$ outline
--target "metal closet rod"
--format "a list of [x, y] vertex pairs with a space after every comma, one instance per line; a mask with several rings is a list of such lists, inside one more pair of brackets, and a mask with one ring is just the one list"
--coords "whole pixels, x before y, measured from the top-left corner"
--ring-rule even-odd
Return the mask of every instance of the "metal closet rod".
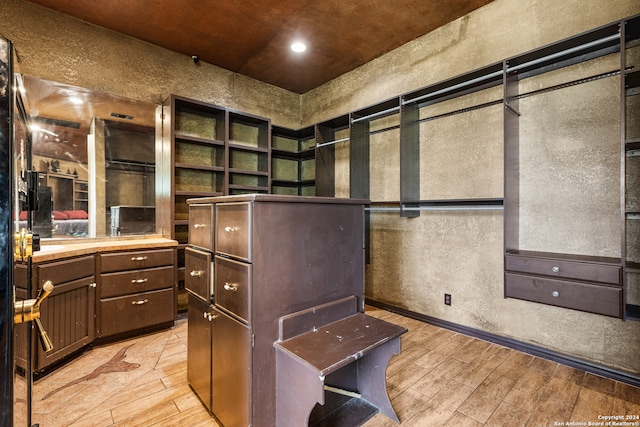
[[318, 148], [326, 146], [335, 144], [337, 143], [349, 141], [350, 139], [351, 138], [347, 137], [345, 138], [344, 138], [327, 142], [320, 144], [318, 144], [314, 147]]
[[403, 105], [411, 104], [422, 100], [428, 98], [432, 97], [453, 91], [462, 88], [469, 86], [473, 84], [485, 81], [503, 74], [503, 69], [492, 73], [469, 80], [461, 83], [438, 90], [418, 97], [402, 101]]
[[635, 157], [640, 156], [640, 150], [636, 149], [637, 150], [631, 150], [627, 151], [626, 156], [629, 157]]
[[128, 161], [116, 160], [108, 160], [104, 163], [109, 164], [116, 164], [123, 165], [140, 167], [149, 168], [155, 168], [155, 164], [147, 163], [132, 162]]
[[[506, 66], [506, 69], [498, 71], [453, 85], [424, 95], [402, 101], [402, 106], [450, 92], [503, 75], [506, 71], [507, 73], [516, 71], [570, 54], [606, 43], [621, 38], [619, 33], [609, 36], [571, 48], [511, 67]], [[400, 106], [394, 107], [351, 120], [352, 123], [367, 120], [375, 117], [382, 116], [400, 109]], [[316, 145], [317, 148], [350, 140], [349, 137]], [[457, 112], [464, 112], [464, 110], [460, 110]], [[458, 113], [453, 111], [451, 114]]]
[[405, 207], [366, 207], [365, 210], [372, 212], [389, 212], [412, 211], [475, 211], [502, 210], [505, 208], [501, 205], [452, 205], [448, 206], [427, 206]]
[[516, 99], [520, 99], [540, 94], [545, 93], [578, 85], [591, 82], [610, 77], [616, 76], [620, 74], [620, 70], [612, 70], [612, 71], [599, 74], [575, 80], [568, 82], [562, 83], [545, 88], [539, 89], [524, 93], [516, 95], [512, 98]]
[[417, 121], [420, 123], [426, 122], [455, 115], [464, 113], [484, 108], [492, 106], [499, 105], [503, 103], [503, 98], [497, 100], [491, 101], [485, 103], [463, 108], [449, 112], [420, 119]]
[[400, 106], [396, 106], [391, 108], [374, 113], [370, 114], [366, 116], [356, 118], [351, 120], [353, 124], [354, 123], [386, 115], [393, 112], [398, 111], [400, 110]]
[[567, 49], [563, 51], [552, 54], [512, 67], [506, 67], [506, 70], [501, 70], [451, 86], [414, 98], [402, 101], [403, 105], [414, 103], [421, 100], [446, 93], [497, 77], [501, 75], [505, 72], [512, 72], [548, 61], [569, 54], [605, 43], [620, 38], [620, 33], [605, 37], [582, 45]]
[[609, 36], [571, 48], [530, 61], [513, 67], [507, 67], [506, 70], [508, 72], [518, 71], [518, 70], [550, 60], [555, 59], [562, 56], [580, 51], [588, 48], [597, 46], [620, 38], [620, 33]]

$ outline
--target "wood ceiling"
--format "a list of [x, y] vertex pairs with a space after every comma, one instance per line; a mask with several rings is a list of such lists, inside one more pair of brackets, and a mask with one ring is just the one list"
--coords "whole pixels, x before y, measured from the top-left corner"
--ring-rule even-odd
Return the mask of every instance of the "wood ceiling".
[[[456, 19], [490, 2], [491, 0], [211, 0], [160, 0], [148, 1], [114, 0], [27, 0], [77, 18], [188, 56], [197, 55], [200, 60], [297, 93], [304, 93], [364, 64], [414, 39]], [[296, 38], [306, 41], [309, 49], [302, 54], [294, 54], [289, 47]]]

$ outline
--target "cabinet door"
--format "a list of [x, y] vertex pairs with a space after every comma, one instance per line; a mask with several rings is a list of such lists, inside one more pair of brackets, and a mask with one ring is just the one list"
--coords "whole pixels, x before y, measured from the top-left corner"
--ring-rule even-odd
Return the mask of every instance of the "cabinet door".
[[250, 330], [243, 324], [214, 308], [213, 344], [212, 371], [213, 376], [212, 389], [212, 408], [215, 415], [225, 427], [245, 427], [250, 425], [251, 394], [250, 389], [250, 366], [251, 357]]
[[65, 283], [58, 283], [50, 295], [41, 304], [41, 320], [44, 327], [53, 343], [54, 349], [46, 354], [39, 344], [35, 343], [38, 353], [36, 363], [36, 370], [40, 370], [52, 363], [72, 353], [93, 341], [95, 328], [95, 285], [94, 276]]
[[211, 355], [212, 345], [211, 340], [212, 336], [211, 332], [212, 326], [211, 312], [210, 305], [194, 295], [188, 294], [188, 337], [187, 360], [187, 379], [189, 384], [207, 408], [211, 411]]

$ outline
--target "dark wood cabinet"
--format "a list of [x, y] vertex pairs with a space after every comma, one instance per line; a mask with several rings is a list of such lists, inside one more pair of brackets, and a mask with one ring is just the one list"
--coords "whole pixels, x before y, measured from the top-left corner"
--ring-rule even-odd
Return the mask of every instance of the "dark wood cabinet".
[[[33, 298], [48, 279], [54, 284], [54, 290], [41, 304], [41, 321], [54, 346], [52, 351], [45, 353], [39, 344], [36, 330], [33, 334], [34, 358], [32, 366], [34, 371], [40, 371], [74, 353], [93, 341], [95, 332], [95, 296], [96, 288], [94, 255], [63, 259], [50, 262], [34, 263], [31, 294]], [[26, 368], [27, 340], [27, 328], [31, 327], [31, 323], [16, 325], [18, 339], [16, 346], [17, 362], [19, 366]], [[28, 298], [26, 265], [16, 264], [16, 292], [19, 297]]]
[[[16, 262], [14, 268], [14, 278], [17, 299], [35, 298], [38, 292], [49, 279], [55, 287], [42, 303], [40, 312], [43, 326], [53, 344], [53, 350], [45, 353], [39, 344], [37, 330], [32, 334], [33, 358], [32, 370], [37, 373], [54, 368], [57, 362], [67, 359], [98, 339], [114, 339], [173, 325], [176, 317], [175, 274], [175, 243], [167, 239], [149, 239], [90, 243], [70, 244], [61, 249], [43, 250], [34, 254], [30, 290], [28, 282], [28, 267], [26, 263]], [[28, 345], [27, 336], [31, 323], [22, 323], [15, 326], [16, 360], [19, 367], [26, 369]]]
[[176, 318], [175, 271], [175, 249], [151, 249], [108, 253], [101, 253], [97, 255], [98, 284], [96, 338], [104, 338], [147, 330], [173, 324]]
[[[215, 219], [212, 273], [214, 277], [213, 308], [206, 308], [208, 301], [191, 293], [193, 304], [201, 307], [188, 316], [198, 320], [188, 325], [193, 338], [206, 341], [207, 330], [191, 331], [207, 319], [207, 324], [201, 327], [211, 329], [211, 356], [202, 350], [196, 350], [188, 356], [188, 370], [194, 371], [205, 363], [199, 358], [210, 357], [212, 398], [211, 411], [226, 427], [276, 424], [275, 408], [276, 366], [274, 344], [279, 338], [279, 319], [285, 315], [346, 297], [353, 297], [358, 311], [364, 312], [364, 200], [253, 194], [188, 200], [196, 216], [200, 214], [203, 205], [211, 204]], [[208, 400], [206, 388], [199, 385], [201, 379], [193, 377], [188, 381], [204, 403]], [[194, 259], [188, 264], [197, 266], [203, 251], [190, 249], [186, 255]], [[187, 289], [195, 289], [197, 279], [186, 274]], [[196, 241], [200, 236], [190, 234], [190, 241]], [[210, 325], [207, 313], [213, 313]]]
[[252, 421], [252, 399], [259, 399], [263, 397], [252, 395], [251, 390], [252, 366], [252, 336], [250, 328], [242, 322], [214, 307], [213, 311], [212, 348], [211, 360], [212, 364], [212, 412], [225, 427], [242, 427], [261, 424], [256, 421]]
[[213, 315], [211, 305], [207, 302], [190, 293], [188, 295], [188, 319], [187, 358], [189, 362], [187, 365], [187, 381], [196, 394], [208, 410], [212, 411], [211, 401], [212, 365], [212, 331], [213, 327], [212, 320]]

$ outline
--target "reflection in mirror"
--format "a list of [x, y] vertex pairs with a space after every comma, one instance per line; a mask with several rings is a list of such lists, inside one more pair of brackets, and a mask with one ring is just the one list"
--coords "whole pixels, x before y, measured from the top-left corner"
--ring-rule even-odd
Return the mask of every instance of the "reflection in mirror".
[[[32, 134], [32, 168], [39, 173], [39, 192], [38, 209], [33, 218], [35, 232], [44, 238], [98, 237], [155, 233], [155, 105], [86, 89], [48, 81], [26, 75], [22, 77], [24, 89], [22, 95]], [[20, 212], [20, 220], [26, 221], [26, 212]]]

